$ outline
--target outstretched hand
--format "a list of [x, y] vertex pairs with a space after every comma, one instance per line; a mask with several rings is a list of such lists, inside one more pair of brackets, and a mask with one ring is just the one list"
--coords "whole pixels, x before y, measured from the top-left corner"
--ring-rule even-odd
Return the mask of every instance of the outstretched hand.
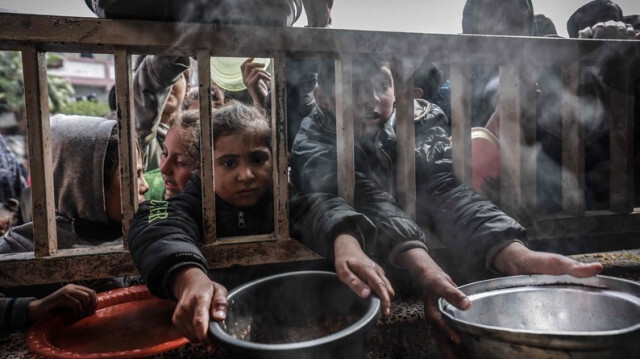
[[264, 64], [260, 63], [253, 63], [254, 58], [250, 58], [241, 63], [241, 69], [244, 83], [254, 103], [254, 107], [262, 107], [269, 91], [271, 76], [264, 68]]
[[559, 254], [553, 253], [533, 251], [527, 248], [522, 244], [518, 242], [514, 242], [503, 249], [497, 254], [493, 261], [494, 268], [504, 274], [509, 275], [537, 274], [560, 275], [565, 274], [581, 278], [590, 277], [598, 274], [602, 271], [603, 267], [601, 263], [582, 263]]
[[597, 23], [591, 27], [587, 27], [579, 31], [578, 37], [581, 38], [604, 39], [640, 39], [640, 32], [635, 31], [632, 25], [623, 22], [610, 20], [609, 21]]
[[28, 306], [28, 316], [29, 320], [34, 321], [39, 319], [46, 314], [56, 309], [63, 308], [67, 308], [71, 310], [74, 317], [83, 317], [94, 313], [97, 305], [97, 299], [95, 291], [89, 288], [82, 286], [73, 284], [69, 284], [49, 295], [41, 299], [37, 299], [30, 302]]
[[174, 293], [178, 301], [172, 319], [174, 324], [181, 333], [192, 342], [199, 342], [203, 344], [210, 353], [214, 350], [213, 344], [210, 340], [207, 335], [210, 317], [217, 321], [221, 321], [225, 319], [227, 311], [227, 291], [225, 287], [211, 280], [200, 268], [194, 267], [188, 267], [176, 275], [174, 286]]
[[446, 359], [461, 358], [462, 353], [461, 340], [459, 334], [444, 321], [438, 307], [438, 299], [442, 297], [449, 303], [462, 310], [468, 310], [471, 306], [471, 302], [467, 296], [459, 290], [449, 275], [444, 272], [423, 248], [414, 248], [401, 253], [398, 257], [398, 261], [401, 266], [408, 269], [414, 282], [418, 285], [424, 304], [425, 318], [434, 330], [434, 334], [442, 355]]
[[362, 298], [368, 298], [372, 291], [381, 299], [381, 312], [384, 317], [390, 315], [390, 309], [391, 299], [396, 295], [382, 268], [367, 256], [362, 250], [356, 238], [348, 234], [339, 234], [334, 241], [334, 248], [335, 268], [339, 278], [342, 282], [346, 284], [358, 295]]

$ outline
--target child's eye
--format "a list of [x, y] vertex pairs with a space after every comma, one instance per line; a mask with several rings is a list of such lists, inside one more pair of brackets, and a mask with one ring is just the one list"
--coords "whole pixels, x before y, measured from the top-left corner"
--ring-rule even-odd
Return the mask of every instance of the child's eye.
[[391, 82], [388, 80], [385, 79], [383, 80], [378, 81], [377, 86], [378, 89], [382, 91], [385, 91], [391, 87]]
[[255, 164], [261, 164], [267, 161], [267, 156], [263, 154], [253, 154], [250, 158], [251, 162]]
[[167, 152], [163, 151], [162, 153], [161, 151], [161, 158], [167, 158], [168, 156]]
[[236, 166], [237, 162], [238, 161], [234, 160], [228, 159], [230, 160], [224, 160], [222, 163], [222, 164], [224, 167], [233, 168]]

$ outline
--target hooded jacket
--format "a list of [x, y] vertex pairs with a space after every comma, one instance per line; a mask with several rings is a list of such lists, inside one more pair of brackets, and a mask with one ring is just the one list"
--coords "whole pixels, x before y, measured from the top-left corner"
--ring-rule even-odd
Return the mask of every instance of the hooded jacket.
[[291, 201], [292, 225], [294, 234], [321, 254], [331, 257], [335, 236], [345, 229], [356, 237], [367, 254], [376, 258], [387, 258], [391, 264], [396, 265], [396, 256], [402, 251], [417, 247], [426, 248], [426, 238], [421, 226], [430, 228], [458, 257], [471, 265], [483, 267], [491, 263], [498, 251], [517, 238], [524, 238], [526, 234], [524, 228], [470, 188], [457, 180], [453, 173], [450, 145], [445, 131], [438, 127], [448, 120], [437, 106], [421, 101], [414, 101], [416, 145], [417, 224], [396, 203], [394, 178], [396, 157], [395, 112], [377, 135], [373, 149], [355, 143], [355, 189], [354, 204], [350, 205], [337, 195], [337, 176], [335, 118], [319, 109], [315, 109], [304, 121], [294, 143], [291, 158], [291, 180], [296, 192]]
[[[166, 200], [152, 200], [144, 202], [139, 208], [131, 225], [128, 239], [133, 260], [153, 295], [164, 298], [174, 298], [172, 278], [178, 270], [187, 266], [197, 266], [206, 272], [208, 267], [207, 262], [200, 249], [204, 237], [203, 229], [201, 179], [194, 174], [182, 192]], [[249, 208], [240, 208], [232, 206], [216, 196], [216, 225], [217, 237], [242, 236], [273, 233], [273, 193], [267, 192], [259, 203]]]
[[[52, 153], [58, 248], [63, 249], [90, 246], [122, 244], [121, 227], [119, 223], [111, 223], [106, 214], [104, 183], [104, 163], [109, 139], [117, 121], [93, 117], [56, 115], [51, 120], [51, 145]], [[27, 306], [35, 297], [19, 297], [9, 298], [0, 293], [0, 327], [18, 328], [27, 324]], [[0, 253], [11, 253], [33, 251], [33, 221], [11, 229], [0, 240]]]

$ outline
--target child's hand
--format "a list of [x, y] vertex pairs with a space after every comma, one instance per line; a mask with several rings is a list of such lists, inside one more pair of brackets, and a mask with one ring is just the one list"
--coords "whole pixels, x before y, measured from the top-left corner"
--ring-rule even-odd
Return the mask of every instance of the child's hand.
[[174, 324], [182, 334], [192, 342], [199, 342], [205, 345], [206, 349], [211, 352], [214, 348], [212, 343], [207, 336], [210, 316], [217, 321], [221, 321], [225, 319], [227, 310], [227, 291], [225, 287], [211, 280], [200, 268], [194, 267], [188, 267], [178, 273], [174, 282], [174, 293], [178, 301], [173, 316], [172, 320]]
[[334, 241], [334, 246], [335, 268], [339, 278], [342, 282], [346, 284], [358, 295], [363, 298], [367, 298], [371, 293], [372, 290], [377, 294], [381, 301], [381, 309], [382, 315], [386, 316], [390, 315], [390, 303], [395, 294], [390, 282], [386, 277], [383, 269], [366, 255], [362, 250], [356, 238], [348, 234], [339, 234]]
[[91, 314], [95, 311], [97, 304], [97, 299], [95, 291], [86, 287], [72, 284], [69, 284], [44, 298], [35, 300], [30, 303], [28, 307], [28, 316], [29, 320], [34, 321], [40, 318], [51, 311], [60, 308], [69, 308], [75, 317], [83, 317]]
[[264, 64], [260, 63], [254, 63], [252, 57], [242, 63], [241, 68], [244, 83], [248, 91], [252, 98], [255, 107], [262, 107], [270, 88], [271, 75], [267, 71], [263, 69]]

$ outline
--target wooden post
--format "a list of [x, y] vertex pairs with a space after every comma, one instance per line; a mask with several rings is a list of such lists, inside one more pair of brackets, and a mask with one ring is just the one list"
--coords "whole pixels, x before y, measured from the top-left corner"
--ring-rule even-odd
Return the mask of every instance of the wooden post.
[[128, 246], [127, 240], [129, 227], [138, 207], [137, 158], [137, 137], [135, 127], [135, 117], [133, 111], [133, 90], [131, 56], [126, 49], [117, 48], [114, 52], [114, 63], [116, 79], [116, 96], [119, 138], [120, 181], [121, 185], [121, 208], [123, 215], [123, 244], [126, 249]]
[[585, 210], [584, 189], [584, 126], [578, 117], [580, 104], [584, 99], [579, 97], [578, 93], [580, 78], [580, 68], [578, 62], [573, 62], [563, 68], [563, 78], [564, 90], [562, 96], [562, 204], [563, 212], [574, 215], [583, 215]]
[[352, 106], [353, 102], [352, 81], [352, 57], [348, 53], [335, 62], [335, 77], [336, 123], [337, 157], [338, 191], [338, 195], [342, 197], [350, 204], [354, 204], [355, 174], [354, 149], [354, 119]]
[[451, 133], [452, 153], [454, 169], [456, 176], [463, 182], [471, 186], [472, 184], [472, 173], [471, 132], [471, 85], [468, 64], [452, 64], [451, 69]]
[[273, 172], [274, 212], [274, 228], [276, 236], [280, 239], [289, 238], [288, 187], [288, 159], [287, 136], [287, 107], [286, 74], [286, 55], [282, 52], [276, 52], [274, 58], [273, 74], [271, 84], [271, 105], [272, 111], [271, 115], [272, 127], [272, 156], [274, 161]]
[[416, 192], [415, 149], [415, 134], [413, 96], [413, 77], [414, 65], [412, 61], [408, 59], [402, 59], [394, 63], [394, 68], [397, 75], [396, 94], [396, 111], [397, 163], [396, 192], [399, 204], [410, 217], [415, 219], [416, 213]]
[[46, 54], [37, 50], [35, 45], [22, 49], [22, 56], [25, 98], [25, 106], [27, 118], [27, 132], [32, 192], [31, 191], [32, 201], [34, 252], [35, 257], [43, 257], [55, 254], [57, 250], [57, 239], [55, 213], [54, 185], [51, 150], [50, 127], [50, 119], [46, 70]]
[[215, 192], [214, 148], [214, 138], [212, 122], [211, 87], [211, 55], [209, 49], [197, 50], [198, 81], [201, 136], [201, 169], [202, 191], [203, 232], [205, 243], [212, 243], [216, 241]]

